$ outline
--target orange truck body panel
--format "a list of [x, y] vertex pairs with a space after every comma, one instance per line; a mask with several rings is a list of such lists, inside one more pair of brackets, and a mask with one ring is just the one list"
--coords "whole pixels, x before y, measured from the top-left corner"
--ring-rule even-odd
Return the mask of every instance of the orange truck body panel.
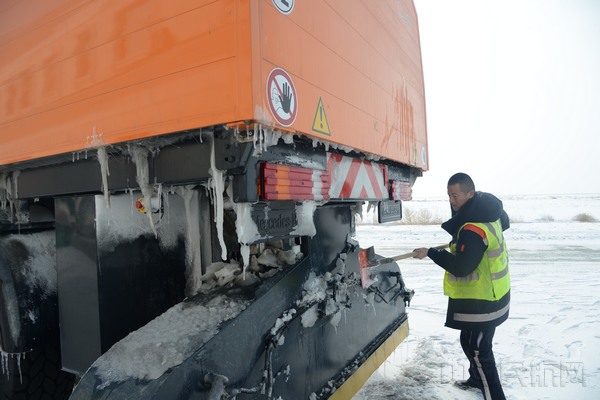
[[[8, 0], [0, 4], [0, 166], [83, 150], [104, 143], [112, 144], [192, 129], [223, 124], [242, 127], [254, 122], [347, 147], [427, 170], [427, 144], [424, 90], [416, 12], [411, 0], [298, 0], [288, 14], [278, 9], [274, 0], [120, 0], [58, 0], [31, 2]], [[292, 103], [288, 113], [289, 121], [282, 122], [282, 75], [291, 83]], [[269, 79], [276, 67], [284, 71], [278, 78]]]

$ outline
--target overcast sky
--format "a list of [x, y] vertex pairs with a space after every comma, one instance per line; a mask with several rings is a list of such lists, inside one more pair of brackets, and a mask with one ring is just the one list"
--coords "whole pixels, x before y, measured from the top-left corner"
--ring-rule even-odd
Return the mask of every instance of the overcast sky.
[[430, 169], [412, 189], [415, 198], [445, 194], [448, 176], [457, 171], [469, 173], [475, 181], [477, 189], [500, 194], [600, 193], [600, 0], [414, 0], [419, 20], [426, 93]]

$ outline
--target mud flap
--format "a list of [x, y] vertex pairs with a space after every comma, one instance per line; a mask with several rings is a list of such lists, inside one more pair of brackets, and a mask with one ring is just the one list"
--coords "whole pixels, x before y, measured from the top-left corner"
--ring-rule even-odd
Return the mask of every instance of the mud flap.
[[[251, 304], [235, 318], [223, 324], [216, 335], [206, 342], [181, 364], [167, 371], [156, 380], [146, 381], [131, 379], [107, 384], [99, 378], [95, 365], [83, 376], [71, 398], [76, 399], [219, 399], [222, 395], [241, 399], [310, 398], [328, 398], [341, 386], [347, 394], [363, 382], [385, 358], [402, 339], [407, 328], [404, 301], [395, 292], [405, 289], [386, 271], [399, 273], [397, 265], [391, 264], [381, 269], [382, 274], [378, 278], [378, 292], [361, 288], [359, 276], [358, 251], [351, 249], [341, 257], [329, 273], [319, 272], [322, 266], [317, 257], [308, 257], [293, 267], [286, 269], [255, 290]], [[307, 297], [307, 281], [321, 279], [326, 285], [326, 297], [315, 301], [303, 302]], [[302, 316], [316, 311], [316, 318], [309, 322]], [[345, 388], [342, 384], [354, 376], [353, 384]], [[384, 344], [386, 352], [376, 352]]]

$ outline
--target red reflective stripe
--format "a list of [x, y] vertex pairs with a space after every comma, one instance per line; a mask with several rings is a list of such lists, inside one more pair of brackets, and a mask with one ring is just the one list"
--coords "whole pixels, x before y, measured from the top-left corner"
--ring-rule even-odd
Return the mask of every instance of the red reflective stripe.
[[351, 165], [345, 178], [341, 194], [340, 193], [340, 198], [349, 198], [356, 183], [356, 179], [361, 165], [362, 165], [361, 161], [357, 159], [352, 159]]
[[[275, 186], [279, 185], [279, 186], [302, 187], [307, 187], [311, 188], [314, 187], [314, 181], [310, 180], [303, 180], [291, 179], [276, 178], [270, 177], [265, 177], [264, 182], [265, 186]], [[322, 176], [320, 180], [323, 188], [329, 188], [330, 184], [327, 179], [323, 179]]]
[[374, 193], [376, 198], [383, 198], [383, 194], [380, 188], [379, 183], [375, 175], [374, 167], [372, 163], [367, 164], [365, 163], [367, 174], [371, 182], [371, 186], [373, 187]]
[[269, 200], [329, 200], [330, 180], [330, 176], [328, 171], [319, 170], [282, 164], [263, 163], [262, 166], [260, 188], [260, 194], [262, 199]]
[[343, 156], [333, 153], [328, 153], [329, 160], [328, 161], [328, 171], [332, 171], [335, 164], [340, 164]]
[[464, 230], [473, 232], [480, 236], [482, 239], [486, 239], [486, 234], [484, 230], [474, 225], [468, 224], [462, 229]]
[[265, 186], [265, 193], [291, 194], [308, 195], [313, 195], [312, 187], [301, 187], [279, 186]]
[[281, 171], [265, 170], [263, 176], [266, 178], [276, 178], [289, 179], [308, 180], [312, 180], [312, 171], [308, 172], [309, 173], [304, 172], [290, 171]]
[[407, 201], [412, 199], [412, 189], [409, 182], [396, 181], [394, 180], [391, 185], [392, 193], [392, 199], [395, 200], [407, 200]]

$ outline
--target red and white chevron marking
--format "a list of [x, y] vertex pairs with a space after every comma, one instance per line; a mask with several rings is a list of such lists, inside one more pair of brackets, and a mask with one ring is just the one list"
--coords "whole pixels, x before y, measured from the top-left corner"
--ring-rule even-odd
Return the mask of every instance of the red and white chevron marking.
[[329, 191], [330, 199], [349, 199], [380, 200], [389, 198], [387, 187], [388, 175], [387, 167], [370, 161], [344, 156], [339, 154], [327, 153], [328, 160], [328, 169], [331, 179], [331, 185]]

